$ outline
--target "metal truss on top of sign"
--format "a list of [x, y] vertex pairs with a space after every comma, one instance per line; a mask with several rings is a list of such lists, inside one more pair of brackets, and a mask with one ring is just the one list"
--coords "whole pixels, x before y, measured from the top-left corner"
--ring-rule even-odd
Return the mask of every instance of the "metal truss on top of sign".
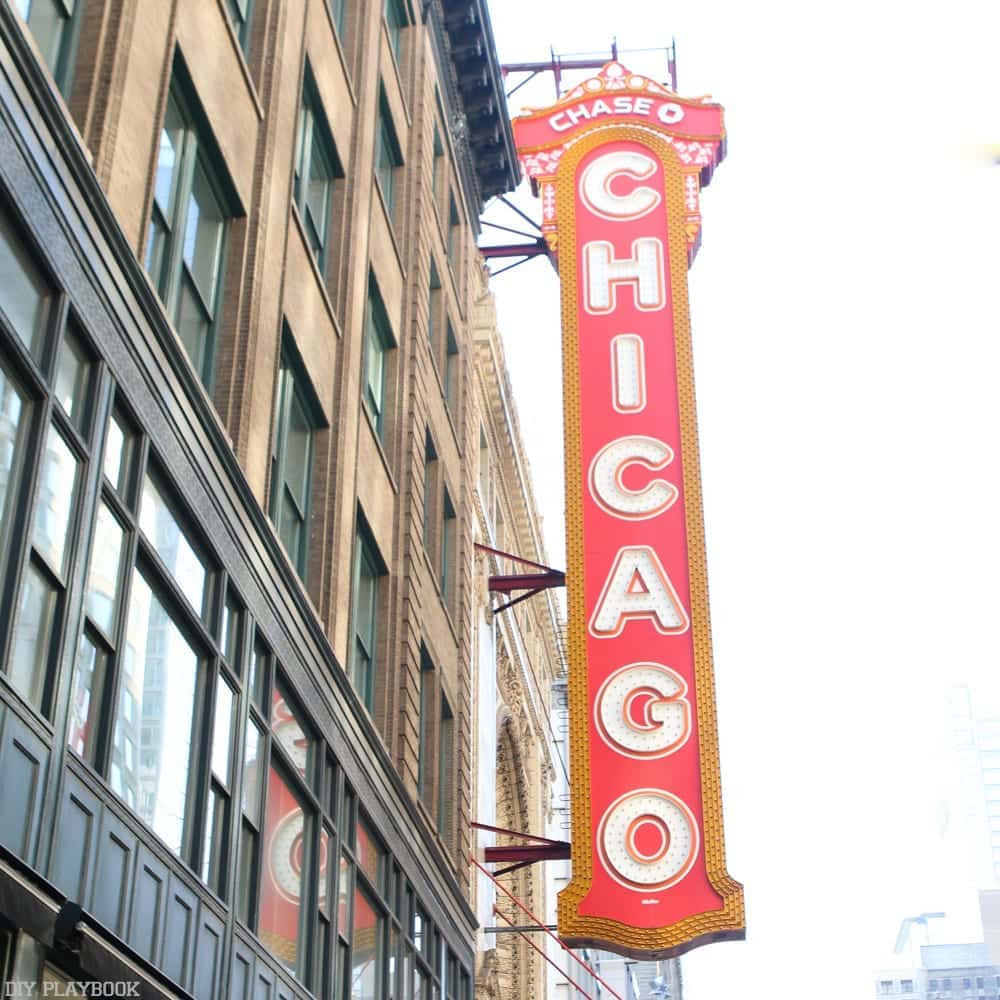
[[705, 100], [689, 100], [613, 61], [554, 105], [514, 119], [515, 138], [525, 171], [536, 183], [542, 207], [542, 230], [558, 261], [562, 291], [569, 633], [572, 881], [558, 896], [559, 935], [570, 945], [594, 945], [642, 958], [673, 956], [709, 941], [745, 936], [743, 889], [726, 871], [687, 292], [687, 270], [701, 239], [700, 191], [725, 153], [722, 108]]

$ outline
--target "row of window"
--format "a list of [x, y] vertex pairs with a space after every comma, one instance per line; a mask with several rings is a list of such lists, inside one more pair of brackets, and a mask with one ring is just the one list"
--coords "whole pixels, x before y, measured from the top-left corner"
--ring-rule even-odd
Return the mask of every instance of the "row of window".
[[[988, 984], [991, 989], [1000, 989], [1000, 975], [988, 977], [983, 976], [971, 977], [963, 977], [954, 981], [961, 990], [973, 990], [984, 991]], [[879, 992], [883, 995], [888, 995], [893, 993], [910, 994], [914, 992], [914, 979], [901, 979], [897, 989], [895, 980], [879, 980]], [[950, 976], [941, 978], [929, 978], [928, 983], [929, 991], [951, 992], [953, 988], [953, 980]]]
[[[5, 583], [0, 609], [0, 661], [6, 683], [56, 731], [64, 731], [69, 748], [236, 914], [303, 983], [325, 996], [357, 998], [430, 996], [469, 997], [469, 977], [430, 924], [399, 867], [380, 843], [336, 761], [288, 687], [279, 662], [171, 483], [142, 427], [115, 386], [70, 305], [38, 265], [9, 209], [0, 201], [0, 577]], [[284, 443], [279, 462], [287, 524], [295, 523], [302, 486], [294, 471], [308, 465], [309, 440], [302, 430], [311, 401], [299, 397], [290, 340], [280, 374]], [[355, 619], [373, 649], [380, 576], [364, 528], [358, 532]], [[450, 713], [445, 704], [436, 718], [441, 766], [452, 759]], [[369, 656], [367, 690], [375, 666]]]

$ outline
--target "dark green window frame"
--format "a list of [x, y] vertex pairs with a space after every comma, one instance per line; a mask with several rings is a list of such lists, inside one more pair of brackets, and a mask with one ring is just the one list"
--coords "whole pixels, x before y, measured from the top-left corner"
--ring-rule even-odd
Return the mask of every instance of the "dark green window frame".
[[457, 542], [457, 517], [447, 486], [443, 491], [441, 522], [439, 581], [442, 596], [447, 606], [452, 596], [452, 564], [455, 558]]
[[311, 249], [321, 273], [325, 273], [329, 256], [329, 236], [331, 209], [335, 182], [344, 176], [342, 168], [311, 70], [307, 64], [303, 82], [296, 148], [293, 197]]
[[385, 410], [386, 406], [387, 373], [388, 355], [396, 346], [388, 316], [374, 276], [370, 277], [364, 336], [363, 395], [364, 404], [380, 440], [384, 440], [386, 428]]
[[385, 0], [384, 11], [384, 16], [389, 36], [391, 49], [398, 64], [401, 54], [403, 32], [410, 24], [406, 9], [404, 0]]
[[27, 25], [60, 91], [66, 98], [69, 94], [74, 66], [82, 10], [85, 0], [12, 0], [13, 5]]
[[194, 90], [180, 57], [176, 58], [160, 137], [145, 263], [175, 330], [205, 387], [211, 387], [217, 327], [222, 314], [222, 291], [227, 231], [232, 218], [243, 213], [204, 114], [194, 97]]
[[460, 363], [459, 349], [452, 325], [449, 320], [446, 328], [445, 351], [445, 360], [443, 377], [445, 401], [450, 411], [456, 411], [459, 399]]
[[448, 843], [452, 832], [452, 811], [450, 807], [453, 799], [451, 785], [451, 778], [454, 773], [454, 749], [452, 745], [454, 734], [454, 717], [446, 696], [442, 692], [440, 696], [440, 716], [438, 728], [437, 767], [437, 802], [436, 819], [437, 833]]
[[318, 399], [309, 381], [290, 332], [286, 326], [284, 333], [276, 394], [273, 444], [271, 454], [271, 477], [269, 515], [290, 559], [302, 579], [306, 579], [311, 504], [310, 499], [316, 436], [326, 425]]
[[372, 713], [374, 706], [374, 680], [377, 669], [377, 652], [376, 647], [381, 600], [382, 581], [387, 571], [366, 524], [360, 517], [355, 540], [354, 575], [352, 593], [352, 644], [349, 656], [349, 674], [351, 682], [366, 708]]
[[384, 89], [380, 89], [378, 119], [376, 125], [375, 170], [377, 179], [390, 220], [395, 219], [398, 174], [404, 162], [400, 145]]
[[242, 51], [246, 55], [249, 49], [249, 43], [252, 26], [254, 0], [226, 0], [225, 6]]

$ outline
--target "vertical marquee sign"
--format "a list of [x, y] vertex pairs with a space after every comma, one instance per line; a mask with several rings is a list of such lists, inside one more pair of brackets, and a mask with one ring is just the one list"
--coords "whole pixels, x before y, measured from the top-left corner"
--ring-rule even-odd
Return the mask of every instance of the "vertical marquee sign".
[[743, 889], [726, 872], [687, 294], [687, 268], [699, 244], [699, 191], [725, 153], [722, 108], [702, 100], [687, 100], [613, 62], [552, 107], [514, 119], [515, 140], [526, 172], [538, 186], [546, 238], [559, 257], [563, 323], [572, 793], [572, 881], [559, 895], [558, 928], [570, 945], [596, 945], [638, 957], [668, 957], [713, 940], [744, 937]]

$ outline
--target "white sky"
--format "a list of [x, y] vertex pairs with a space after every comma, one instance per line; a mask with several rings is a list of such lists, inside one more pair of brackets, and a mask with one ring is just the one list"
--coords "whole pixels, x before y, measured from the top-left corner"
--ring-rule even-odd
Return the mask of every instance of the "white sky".
[[[711, 94], [726, 107], [729, 153], [703, 197], [703, 243], [690, 280], [730, 872], [747, 886], [748, 940], [700, 949], [684, 960], [688, 1000], [745, 996], [823, 1000], [873, 996], [872, 971], [905, 916], [942, 907], [953, 883], [936, 834], [937, 769], [947, 737], [949, 688], [970, 682], [982, 706], [1000, 706], [1000, 416], [997, 276], [1000, 271], [1000, 167], [989, 168], [985, 146], [1000, 145], [1000, 7], [994, 2], [846, 2], [824, 6], [784, 1], [687, 3], [491, 0], [494, 28], [502, 61], [538, 60], [549, 54], [607, 50], [616, 34], [623, 62], [638, 70], [649, 65], [626, 50], [677, 43], [680, 93]], [[523, 434], [545, 520], [551, 562], [562, 567], [561, 394], [557, 279], [541, 258], [494, 280]], [[513, 98], [544, 106], [555, 98], [551, 76]], [[518, 226], [514, 216], [489, 214], [493, 220]]]

